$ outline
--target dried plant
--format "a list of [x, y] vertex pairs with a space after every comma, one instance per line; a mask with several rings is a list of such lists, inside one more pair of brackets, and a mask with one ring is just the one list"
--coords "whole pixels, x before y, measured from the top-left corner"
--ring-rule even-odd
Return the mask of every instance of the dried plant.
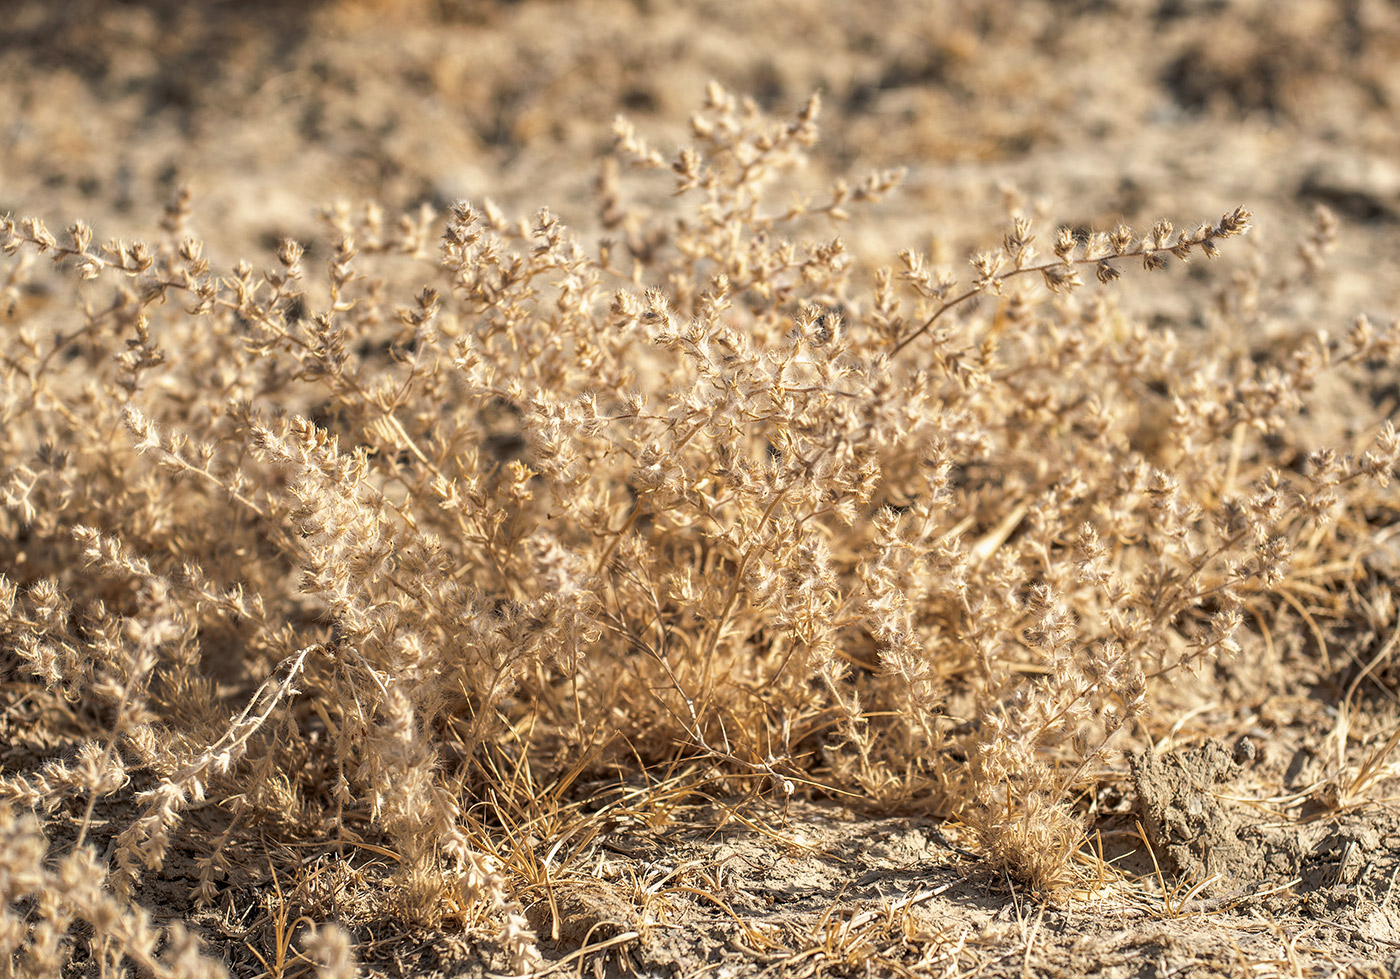
[[[379, 849], [397, 866], [386, 887], [397, 916], [430, 924], [452, 920], [499, 947], [502, 968], [524, 973], [540, 961], [525, 910], [549, 885], [540, 854], [592, 838], [573, 790], [585, 779], [691, 767], [685, 784], [658, 778], [657, 807], [689, 789], [855, 795], [875, 806], [919, 803], [969, 826], [987, 860], [1050, 894], [1075, 883], [1084, 818], [1074, 802], [1179, 676], [1235, 655], [1247, 619], [1273, 616], [1294, 568], [1354, 547], [1392, 497], [1400, 440], [1387, 423], [1360, 454], [1297, 444], [1290, 427], [1321, 374], [1398, 358], [1400, 333], [1360, 322], [1340, 340], [1318, 335], [1279, 363], [1218, 355], [1123, 314], [1112, 289], [1218, 251], [1250, 226], [1243, 207], [1191, 228], [1042, 233], [1024, 213], [961, 275], [910, 249], [891, 267], [871, 267], [823, 231], [892, 193], [901, 175], [886, 172], [789, 204], [787, 181], [816, 137], [817, 99], [786, 123], [715, 87], [694, 122], [695, 146], [668, 159], [619, 122], [617, 155], [599, 181], [604, 241], [579, 241], [548, 210], [515, 222], [488, 201], [390, 219], [376, 206], [326, 210], [326, 238], [282, 245], [269, 268], [211, 269], [185, 194], [172, 202], [159, 243], [95, 242], [82, 222], [55, 237], [35, 218], [0, 222], [12, 296], [53, 260], [64, 299], [7, 331], [0, 403], [0, 641], [7, 675], [53, 712], [81, 704], [70, 754], [0, 779], [6, 850], [4, 961], [18, 975], [46, 975], [72, 951], [71, 922], [91, 923], [93, 956], [173, 975], [198, 972], [187, 937], [173, 933], [164, 959], [137, 906], [142, 877], [160, 871], [192, 807], [221, 807], [228, 829], [209, 845], [194, 898], [214, 901], [241, 833]], [[677, 201], [656, 211], [631, 203], [621, 163], [671, 171]], [[344, 934], [322, 929], [306, 945], [327, 976], [354, 972]], [[77, 846], [47, 859], [28, 809], [57, 825], [73, 805]], [[99, 830], [93, 812], [120, 798], [137, 807], [124, 824]]]

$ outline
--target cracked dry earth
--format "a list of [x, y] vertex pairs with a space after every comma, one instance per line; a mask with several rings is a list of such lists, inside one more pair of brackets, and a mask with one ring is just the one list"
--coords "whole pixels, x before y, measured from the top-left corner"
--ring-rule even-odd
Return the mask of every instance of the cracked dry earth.
[[1400, 897], [1393, 892], [1400, 869], [1400, 819], [1389, 809], [1284, 814], [1257, 800], [1248, 747], [1207, 742], [1139, 755], [1132, 762], [1131, 792], [1113, 795], [1122, 811], [1103, 814], [1096, 838], [1112, 871], [1070, 901], [1037, 901], [1009, 879], [995, 875], [956, 842], [956, 827], [919, 817], [869, 819], [839, 808], [805, 804], [767, 813], [761, 824], [726, 823], [722, 810], [691, 813], [694, 826], [653, 833], [619, 827], [582, 863], [593, 882], [550, 907], [542, 902], [531, 913], [541, 935], [563, 956], [585, 944], [600, 949], [589, 958], [596, 975], [1098, 975], [1115, 977], [1333, 972], [1385, 975], [1400, 967]]

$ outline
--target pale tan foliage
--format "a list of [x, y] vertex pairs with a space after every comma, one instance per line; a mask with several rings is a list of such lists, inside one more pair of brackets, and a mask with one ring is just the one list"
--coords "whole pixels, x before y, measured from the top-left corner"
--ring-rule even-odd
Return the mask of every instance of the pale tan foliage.
[[[160, 869], [190, 807], [212, 805], [292, 839], [370, 843], [394, 855], [394, 912], [417, 922], [453, 921], [497, 942], [512, 973], [540, 961], [522, 905], [545, 878], [538, 862], [559, 840], [577, 780], [698, 759], [713, 790], [853, 793], [876, 805], [915, 800], [969, 825], [990, 861], [1049, 893], [1072, 885], [1083, 820], [1072, 803], [1174, 675], [1235, 654], [1247, 614], [1269, 617], [1294, 560], [1352, 532], [1395, 470], [1400, 443], [1387, 425], [1359, 458], [1319, 447], [1302, 473], [1270, 455], [1322, 372], [1397, 356], [1398, 336], [1361, 320], [1344, 340], [1317, 337], [1282, 365], [1216, 357], [1122, 314], [1105, 285], [1218, 252], [1250, 225], [1243, 207], [1191, 228], [1053, 233], [1042, 256], [1032, 220], [1014, 213], [1000, 248], [976, 254], [962, 277], [910, 249], [890, 268], [865, 266], [830, 229], [895, 190], [898, 173], [835, 185], [822, 199], [789, 201], [782, 182], [816, 138], [817, 99], [786, 123], [715, 87], [693, 124], [696, 146], [667, 159], [619, 121], [619, 159], [671, 172], [680, 203], [653, 214], [629, 204], [617, 164], [599, 182], [608, 241], [580, 242], [547, 210], [514, 222], [488, 201], [390, 219], [377, 207], [328, 209], [326, 239], [282, 245], [272, 267], [212, 271], [183, 196], [171, 205], [164, 241], [93, 246], [93, 231], [75, 223], [61, 240], [36, 219], [0, 221], [0, 246], [28, 276], [35, 256], [52, 258], [71, 283], [71, 318], [21, 325], [8, 338], [0, 406], [0, 540], [30, 540], [23, 574], [0, 580], [0, 632], [8, 673], [104, 713], [106, 728], [65, 760], [0, 778], [0, 798], [35, 811], [114, 797], [136, 771], [150, 774], [134, 819], [113, 834], [111, 860], [77, 887], [45, 863], [33, 824], [7, 814], [22, 894], [59, 888], [113, 954], [174, 975], [196, 974], [179, 935], [167, 966], [131, 904], [141, 876]], [[24, 922], [8, 910], [2, 940], [43, 965], [64, 960], [70, 915], [38, 909]], [[325, 976], [354, 974], [342, 933], [319, 929], [308, 947]], [[197, 897], [215, 898], [233, 826], [202, 857]]]

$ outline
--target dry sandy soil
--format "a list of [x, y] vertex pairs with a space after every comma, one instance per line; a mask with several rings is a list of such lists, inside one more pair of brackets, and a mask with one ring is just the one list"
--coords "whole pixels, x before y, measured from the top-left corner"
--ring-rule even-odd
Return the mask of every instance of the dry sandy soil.
[[[1247, 204], [1257, 231], [1233, 261], [1297, 265], [1292, 253], [1323, 203], [1340, 218], [1339, 243], [1309, 289], [1282, 296], [1257, 344], [1281, 343], [1308, 329], [1343, 330], [1358, 312], [1386, 322], [1400, 311], [1400, 7], [1380, 0], [1080, 0], [1033, 2], [575, 0], [187, 4], [173, 0], [10, 0], [0, 20], [0, 212], [93, 223], [99, 236], [150, 237], [175, 188], [188, 182], [215, 266], [267, 253], [280, 238], [308, 234], [318, 205], [379, 200], [389, 210], [490, 196], [512, 214], [546, 205], [583, 231], [598, 225], [592, 186], [621, 112], [657, 147], [680, 145], [709, 78], [786, 115], [819, 89], [825, 105], [811, 180], [906, 165], [904, 189], [850, 231], [857, 253], [889, 256], [908, 245], [951, 256], [996, 240], [1011, 187], [1068, 226], [1146, 225], [1163, 215], [1186, 225]], [[691, 976], [1376, 975], [1400, 972], [1400, 815], [1380, 780], [1361, 804], [1337, 810], [1317, 793], [1334, 766], [1338, 704], [1358, 676], [1353, 751], [1378, 750], [1396, 723], [1396, 675], [1388, 654], [1361, 675], [1395, 629], [1393, 610], [1368, 633], [1334, 633], [1300, 606], [1296, 634], [1271, 636], [1289, 670], [1253, 673], [1203, 678], [1191, 708], [1149, 722], [1157, 749], [1126, 754], [1091, 801], [1092, 840], [1114, 872], [1092, 896], [1046, 902], [985, 869], [953, 826], [916, 811], [873, 813], [821, 801], [685, 803], [658, 826], [629, 811], [624, 791], [599, 785], [596, 806], [616, 811], [611, 831], [594, 841], [590, 876], [527, 910], [560, 974]], [[248, 949], [266, 946], [277, 913], [273, 871], [317, 859], [267, 838], [227, 886], [244, 917], [190, 909], [178, 859], [143, 897], [163, 920], [185, 918], [240, 977], [264, 972]], [[482, 975], [500, 966], [460, 937], [352, 919], [365, 975]], [[0, 764], [13, 773], [58, 750], [13, 702], [0, 719]], [[1139, 313], [1187, 322], [1216, 286], [1182, 289], [1180, 278], [1131, 292]], [[1337, 392], [1338, 412], [1360, 405], [1396, 417], [1396, 379], [1370, 392]], [[338, 883], [330, 878], [310, 913], [334, 918]], [[1395, 579], [1400, 553], [1391, 537], [1388, 567], [1372, 570]], [[1229, 262], [1202, 273], [1229, 286]]]

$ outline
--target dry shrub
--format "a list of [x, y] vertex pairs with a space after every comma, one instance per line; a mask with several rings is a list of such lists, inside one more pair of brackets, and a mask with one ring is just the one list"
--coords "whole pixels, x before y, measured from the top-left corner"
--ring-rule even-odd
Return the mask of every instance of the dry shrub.
[[[1031, 219], [1013, 213], [1001, 247], [975, 255], [964, 277], [906, 250], [894, 268], [870, 268], [820, 232], [889, 194], [900, 175], [886, 172], [790, 203], [787, 186], [816, 136], [817, 100], [783, 123], [715, 87], [694, 123], [695, 147], [664, 158], [620, 122], [617, 157], [599, 180], [600, 218], [611, 238], [583, 243], [546, 211], [516, 222], [486, 203], [388, 219], [378, 207], [328, 209], [324, 239], [282, 245], [274, 265], [211, 271], [184, 195], [170, 205], [161, 242], [98, 245], [82, 223], [58, 239], [34, 218], [0, 223], [8, 305], [28, 311], [7, 333], [3, 393], [0, 625], [6, 673], [53, 712], [81, 708], [72, 753], [0, 779], [12, 867], [1, 888], [6, 905], [50, 887], [23, 920], [6, 911], [5, 942], [54, 946], [77, 915], [130, 958], [154, 970], [151, 939], [117, 927], [142, 876], [162, 868], [192, 806], [222, 806], [234, 821], [202, 860], [196, 897], [211, 900], [231, 863], [226, 848], [244, 827], [290, 840], [366, 842], [393, 852], [395, 913], [430, 925], [447, 919], [496, 938], [514, 972], [538, 960], [522, 908], [542, 879], [538, 856], [578, 832], [576, 784], [692, 762], [689, 788], [852, 794], [877, 807], [920, 802], [971, 827], [989, 860], [1050, 893], [1071, 884], [1083, 823], [1072, 802], [1175, 676], [1235, 654], [1246, 615], [1268, 622], [1299, 559], [1312, 568], [1356, 547], [1382, 513], [1400, 442], [1387, 424], [1361, 454], [1297, 445], [1290, 428], [1320, 373], [1396, 358], [1400, 335], [1361, 321], [1341, 340], [1317, 336], [1277, 363], [1213, 354], [1120, 313], [1110, 283], [1216, 253], [1250, 223], [1242, 207], [1198, 227], [1050, 234], [1042, 256]], [[77, 847], [55, 866], [16, 809], [55, 814], [77, 802]], [[652, 212], [630, 203], [618, 161], [671, 172], [678, 200]], [[93, 829], [93, 808], [140, 776], [135, 815], [111, 832]], [[312, 944], [332, 974], [351, 969], [342, 936], [328, 931]], [[74, 860], [106, 886], [83, 897], [56, 884]], [[51, 283], [35, 259], [48, 257], [63, 274]]]

